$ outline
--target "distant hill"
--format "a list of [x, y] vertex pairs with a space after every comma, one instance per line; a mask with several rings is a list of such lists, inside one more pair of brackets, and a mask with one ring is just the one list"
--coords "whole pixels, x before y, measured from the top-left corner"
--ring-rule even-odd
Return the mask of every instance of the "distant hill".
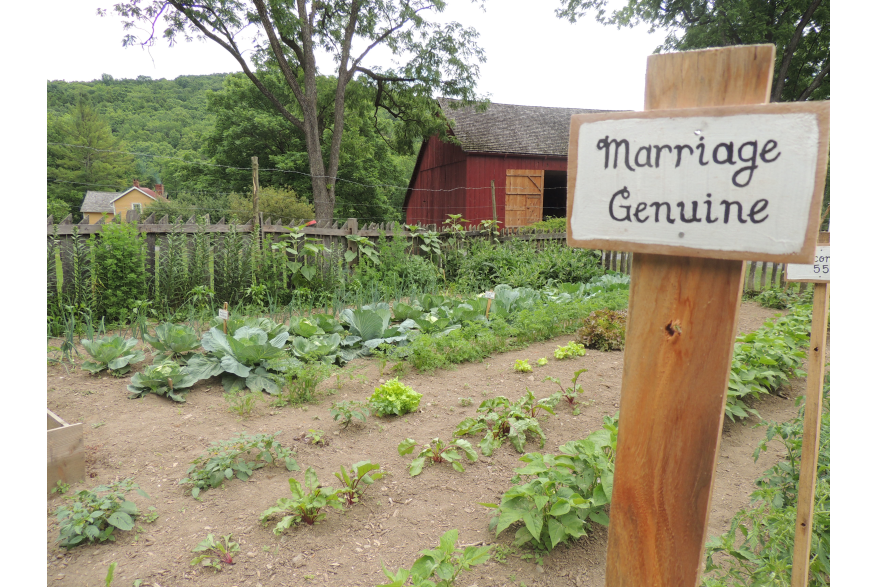
[[[221, 90], [223, 80], [228, 74], [181, 76], [171, 80], [139, 76], [135, 79], [115, 79], [105, 73], [100, 80], [83, 82], [47, 81], [47, 106], [49, 117], [65, 115], [81, 96], [86, 99], [93, 109], [110, 124], [114, 135], [121, 139], [128, 151], [175, 157], [191, 156], [199, 160], [204, 138], [213, 130], [215, 116], [206, 110], [207, 93]], [[138, 156], [136, 160], [138, 179], [151, 184], [161, 180], [170, 192], [178, 189], [171, 173], [157, 164], [150, 156]]]

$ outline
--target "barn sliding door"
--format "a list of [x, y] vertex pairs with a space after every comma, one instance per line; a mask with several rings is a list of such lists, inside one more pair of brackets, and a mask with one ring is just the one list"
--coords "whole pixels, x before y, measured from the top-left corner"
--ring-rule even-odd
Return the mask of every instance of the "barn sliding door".
[[506, 189], [505, 222], [504, 227], [515, 227], [529, 225], [542, 220], [544, 184], [544, 170], [506, 170]]

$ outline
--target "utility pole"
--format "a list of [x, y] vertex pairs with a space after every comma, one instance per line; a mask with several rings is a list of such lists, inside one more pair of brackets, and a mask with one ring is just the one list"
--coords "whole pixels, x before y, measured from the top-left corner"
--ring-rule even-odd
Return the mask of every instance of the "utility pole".
[[251, 159], [253, 178], [253, 213], [254, 223], [258, 222], [259, 218], [258, 216], [259, 212], [259, 171], [258, 156], [252, 156]]

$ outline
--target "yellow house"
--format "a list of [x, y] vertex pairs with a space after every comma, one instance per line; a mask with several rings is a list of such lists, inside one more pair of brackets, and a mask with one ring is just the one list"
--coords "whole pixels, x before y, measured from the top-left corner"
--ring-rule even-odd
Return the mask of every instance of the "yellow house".
[[135, 179], [131, 188], [122, 192], [109, 192], [87, 191], [80, 210], [90, 225], [97, 223], [102, 217], [106, 217], [105, 222], [111, 222], [118, 214], [124, 222], [126, 212], [130, 210], [136, 210], [140, 211], [149, 204], [158, 200], [167, 201], [164, 193], [162, 184], [156, 184], [154, 190], [140, 186], [139, 181]]

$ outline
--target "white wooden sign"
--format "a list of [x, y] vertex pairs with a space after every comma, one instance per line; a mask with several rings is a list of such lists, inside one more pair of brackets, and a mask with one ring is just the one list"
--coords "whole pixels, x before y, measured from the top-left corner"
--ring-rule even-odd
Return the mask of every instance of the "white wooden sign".
[[495, 299], [495, 294], [493, 291], [489, 291], [484, 293], [483, 297], [490, 300]]
[[801, 282], [830, 282], [830, 246], [820, 246], [817, 247], [812, 264], [788, 264], [786, 267], [786, 281]]
[[223, 309], [219, 309], [218, 312], [218, 318], [222, 320], [227, 320], [229, 317], [229, 313], [228, 311]]
[[568, 241], [571, 246], [689, 256], [735, 259], [758, 259], [785, 262], [808, 262], [814, 250], [823, 190], [828, 142], [829, 103], [816, 102], [617, 113], [584, 114], [572, 116], [569, 155]]

